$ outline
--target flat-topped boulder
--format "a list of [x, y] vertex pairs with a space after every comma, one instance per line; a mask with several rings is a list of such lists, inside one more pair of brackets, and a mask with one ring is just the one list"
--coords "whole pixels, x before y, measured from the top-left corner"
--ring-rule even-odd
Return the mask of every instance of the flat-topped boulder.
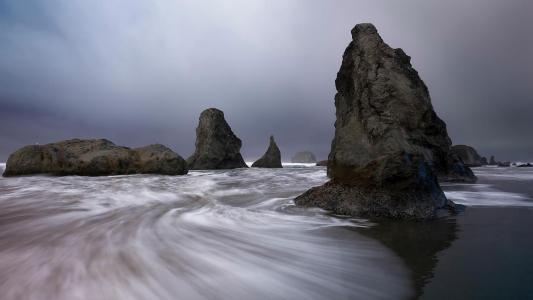
[[315, 156], [312, 152], [308, 151], [300, 151], [302, 152], [298, 152], [291, 158], [291, 162], [294, 163], [316, 163], [316, 161], [317, 161]]
[[485, 161], [483, 159], [473, 147], [465, 145], [455, 145], [451, 147], [451, 153], [455, 154], [460, 157], [465, 166], [472, 167], [477, 167], [482, 166]]
[[210, 108], [203, 111], [199, 118], [199, 124], [196, 130], [196, 137], [195, 150], [194, 154], [187, 159], [189, 169], [199, 170], [216, 169], [223, 169], [244, 168], [248, 167], [244, 161], [240, 152], [242, 144], [241, 140], [235, 135], [225, 119], [222, 111], [214, 108]]
[[336, 115], [335, 134], [328, 160], [328, 175], [332, 180], [322, 186], [313, 188], [295, 199], [295, 204], [303, 206], [317, 206], [341, 214], [411, 219], [422, 219], [434, 217], [438, 209], [453, 207], [453, 203], [447, 200], [437, 180], [438, 172], [450, 172], [447, 168], [451, 141], [448, 136], [445, 123], [434, 112], [427, 87], [410, 64], [410, 58], [402, 49], [393, 49], [384, 42], [372, 24], [358, 24], [352, 31], [352, 39], [343, 56], [343, 60], [335, 82], [337, 93], [335, 97]]
[[143, 148], [131, 149], [127, 147], [118, 146], [106, 139], [91, 139], [87, 140], [77, 139], [73, 139], [42, 145], [32, 145], [21, 148], [9, 156], [3, 176], [10, 176], [40, 174], [63, 175], [99, 176], [108, 175], [139, 174], [147, 173], [151, 174], [182, 175], [188, 172], [186, 164], [183, 158], [168, 148], [162, 145], [151, 145]]
[[268, 149], [263, 156], [252, 164], [252, 167], [265, 168], [282, 168], [281, 157], [281, 153], [275, 141], [273, 136], [270, 136], [269, 145]]

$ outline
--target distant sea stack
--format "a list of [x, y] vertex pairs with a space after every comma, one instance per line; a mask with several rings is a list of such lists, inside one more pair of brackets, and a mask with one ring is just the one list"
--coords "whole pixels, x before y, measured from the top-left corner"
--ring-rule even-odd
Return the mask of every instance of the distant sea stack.
[[282, 168], [281, 157], [281, 153], [275, 141], [273, 136], [270, 136], [269, 146], [267, 150], [263, 156], [252, 164], [252, 167], [267, 168]]
[[453, 202], [447, 200], [437, 180], [435, 172], [449, 172], [449, 154], [451, 143], [444, 123], [433, 110], [427, 88], [410, 63], [410, 58], [400, 49], [393, 49], [383, 42], [375, 27], [370, 24], [358, 24], [352, 31], [352, 41], [344, 53], [341, 67], [335, 82], [337, 90], [335, 98], [336, 113], [335, 134], [328, 161], [328, 175], [332, 180], [322, 186], [313, 188], [295, 199], [296, 204], [304, 206], [318, 206], [340, 214], [410, 219], [424, 219], [433, 217], [439, 208], [454, 207]]
[[308, 151], [302, 151], [297, 153], [291, 158], [291, 162], [294, 163], [316, 163], [316, 158], [314, 154], [312, 152]]
[[3, 176], [10, 176], [40, 174], [94, 176], [132, 174], [151, 174], [180, 175], [187, 174], [188, 170], [184, 159], [165, 146], [157, 144], [135, 149], [118, 146], [106, 139], [94, 139], [90, 140], [72, 139], [44, 145], [32, 145], [21, 148], [9, 156]]
[[242, 144], [241, 140], [234, 134], [224, 117], [224, 113], [220, 110], [214, 108], [210, 108], [203, 111], [199, 118], [199, 124], [196, 130], [196, 146], [194, 154], [186, 160], [190, 169], [200, 170], [215, 169], [223, 169], [246, 168], [248, 167], [244, 161], [240, 152]]
[[473, 147], [465, 145], [453, 145], [450, 151], [460, 157], [464, 164], [465, 165], [469, 167], [478, 167], [483, 165], [486, 164], [486, 159], [485, 159], [478, 154], [478, 153]]

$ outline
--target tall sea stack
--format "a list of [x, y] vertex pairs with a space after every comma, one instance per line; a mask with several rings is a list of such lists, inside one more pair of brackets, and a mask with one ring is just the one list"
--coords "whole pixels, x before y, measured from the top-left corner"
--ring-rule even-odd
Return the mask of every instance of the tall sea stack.
[[196, 146], [194, 154], [186, 160], [190, 169], [223, 169], [246, 168], [247, 166], [242, 157], [240, 150], [242, 143], [240, 139], [234, 134], [224, 117], [224, 113], [220, 110], [214, 108], [210, 108], [203, 111], [199, 118], [199, 124], [196, 130]]
[[318, 206], [341, 214], [400, 218], [429, 218], [434, 216], [437, 209], [453, 205], [444, 195], [437, 180], [437, 174], [453, 172], [449, 154], [451, 143], [444, 123], [433, 110], [427, 87], [410, 64], [410, 58], [403, 50], [390, 48], [382, 39], [373, 24], [358, 24], [352, 31], [352, 39], [343, 56], [343, 60], [335, 82], [337, 90], [335, 98], [336, 114], [335, 133], [328, 161], [328, 173], [331, 181], [320, 187], [315, 187], [294, 200], [300, 206]]

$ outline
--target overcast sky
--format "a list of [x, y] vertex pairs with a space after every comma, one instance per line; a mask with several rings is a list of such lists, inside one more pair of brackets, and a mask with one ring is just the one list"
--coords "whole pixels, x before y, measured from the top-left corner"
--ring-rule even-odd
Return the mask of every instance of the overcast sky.
[[471, 144], [483, 155], [493, 155], [502, 160], [533, 160], [533, 0], [364, 1], [260, 0], [203, 1], [141, 0], [0, 0], [0, 161], [5, 161], [9, 153], [26, 144], [46, 143], [69, 138], [105, 137], [121, 145], [138, 146], [161, 142], [187, 158], [193, 151], [198, 115], [205, 108], [216, 107], [224, 111], [228, 122], [243, 141], [242, 153], [247, 160], [254, 160], [266, 150], [269, 135], [274, 133], [285, 161], [298, 150], [312, 150], [321, 160], [327, 157], [334, 130], [334, 81], [353, 26], [362, 22], [374, 23], [387, 43], [396, 48], [403, 48], [429, 88], [435, 110], [447, 124], [453, 142]]

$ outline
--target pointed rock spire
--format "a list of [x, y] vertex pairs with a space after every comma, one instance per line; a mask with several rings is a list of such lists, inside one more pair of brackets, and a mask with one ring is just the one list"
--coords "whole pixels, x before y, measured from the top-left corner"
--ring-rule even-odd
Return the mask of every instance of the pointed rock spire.
[[252, 164], [252, 167], [267, 168], [282, 168], [281, 159], [281, 154], [279, 149], [275, 141], [273, 136], [271, 134], [270, 139], [269, 146], [267, 150], [263, 156]]

